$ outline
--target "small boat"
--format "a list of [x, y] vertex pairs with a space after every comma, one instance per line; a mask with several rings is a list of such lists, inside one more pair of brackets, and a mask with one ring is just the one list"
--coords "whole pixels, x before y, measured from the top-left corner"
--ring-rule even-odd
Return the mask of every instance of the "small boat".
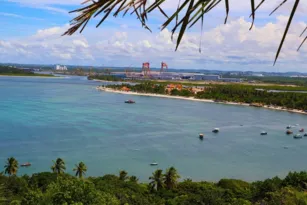
[[304, 137], [307, 137], [307, 133], [306, 134], [305, 132]]
[[212, 132], [215, 133], [217, 133], [221, 130], [218, 128], [214, 128]]
[[202, 139], [204, 138], [204, 134], [200, 133], [202, 134], [199, 134], [199, 138]]
[[295, 139], [301, 139], [302, 137], [302, 135], [300, 134], [296, 134], [292, 137]]
[[152, 166], [157, 166], [159, 164], [155, 162], [150, 164]]
[[290, 125], [289, 125], [285, 128], [290, 129], [293, 127]]
[[266, 135], [269, 134], [265, 131], [262, 131], [261, 134], [262, 135]]
[[298, 131], [300, 132], [304, 132], [304, 128], [302, 128]]
[[126, 100], [125, 103], [130, 104], [134, 104], [136, 102], [132, 100]]
[[28, 163], [21, 164], [21, 167], [27, 167], [31, 166], [31, 163], [27, 162]]
[[286, 134], [291, 135], [289, 134], [293, 134], [294, 133], [290, 130], [288, 130], [287, 129]]

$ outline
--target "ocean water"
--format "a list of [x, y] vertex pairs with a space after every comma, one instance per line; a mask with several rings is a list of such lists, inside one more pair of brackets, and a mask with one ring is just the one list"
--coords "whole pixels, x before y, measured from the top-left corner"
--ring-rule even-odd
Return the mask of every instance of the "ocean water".
[[[138, 176], [142, 181], [146, 181], [153, 171], [158, 168], [165, 169], [171, 166], [175, 166], [183, 178], [191, 178], [198, 181], [203, 180], [216, 181], [222, 178], [238, 178], [250, 181], [263, 179], [277, 175], [283, 177], [290, 171], [306, 170], [307, 138], [296, 140], [285, 134], [287, 124], [298, 124], [302, 127], [307, 128], [307, 116], [299, 114], [257, 108], [151, 97], [139, 96], [131, 96], [97, 91], [95, 87], [101, 83], [88, 81], [83, 77], [72, 77], [52, 79], [48, 78], [0, 77], [0, 169], [4, 166], [5, 160], [13, 155], [20, 163], [31, 162], [32, 166], [28, 168], [20, 168], [19, 174], [30, 174], [43, 171], [49, 171], [53, 161], [58, 157], [64, 158], [68, 172], [73, 174], [72, 170], [75, 164], [81, 161], [85, 162], [88, 167], [87, 175], [94, 176], [109, 174], [117, 174], [122, 169], [127, 170], [129, 174]], [[217, 135], [211, 132], [214, 127], [218, 127], [222, 130]], [[134, 99], [137, 104], [124, 104], [127, 99]], [[198, 137], [199, 133], [205, 133], [205, 139], [201, 142]], [[267, 137], [259, 135], [262, 130], [268, 131]], [[150, 162], [159, 162], [157, 167], [150, 167]], [[299, 131], [297, 126], [293, 131]]]

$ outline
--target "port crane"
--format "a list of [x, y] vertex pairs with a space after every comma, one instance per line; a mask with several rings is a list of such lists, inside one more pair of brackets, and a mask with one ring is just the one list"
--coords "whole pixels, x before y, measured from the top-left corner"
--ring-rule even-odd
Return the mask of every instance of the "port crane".
[[151, 75], [150, 64], [149, 62], [146, 62], [142, 64], [142, 71], [145, 77], [149, 77]]
[[166, 71], [168, 70], [168, 65], [164, 62], [162, 62], [161, 65], [160, 74], [161, 74]]

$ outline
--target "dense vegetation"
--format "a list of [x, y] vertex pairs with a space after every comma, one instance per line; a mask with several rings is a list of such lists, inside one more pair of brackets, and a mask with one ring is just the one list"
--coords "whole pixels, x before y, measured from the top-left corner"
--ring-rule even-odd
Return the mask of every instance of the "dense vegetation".
[[38, 76], [47, 77], [51, 77], [54, 75], [44, 74], [38, 74], [31, 71], [32, 70], [21, 69], [5, 66], [0, 66], [0, 75], [18, 76]]
[[307, 93], [281, 92], [275, 92], [259, 91], [254, 88], [249, 86], [239, 85], [217, 85], [215, 86], [211, 86], [207, 88], [204, 92], [200, 92], [196, 94], [196, 98], [204, 99], [212, 99], [229, 101], [234, 102], [255, 103], [259, 103], [267, 105], [280, 106], [292, 109], [307, 110]]
[[194, 182], [190, 179], [179, 180], [180, 176], [173, 166], [165, 171], [158, 169], [149, 178], [149, 183], [141, 183], [136, 176], [128, 176], [127, 171], [120, 171], [118, 176], [114, 175], [107, 175], [100, 177], [92, 177], [84, 178], [88, 167], [82, 162], [78, 163], [73, 170], [77, 173], [75, 177], [65, 173], [66, 167], [64, 160], [60, 158], [53, 162], [51, 168], [51, 172], [36, 173], [31, 176], [24, 175], [20, 177], [16, 176], [19, 167], [16, 158], [9, 158], [6, 163], [5, 168], [5, 172], [8, 176], [0, 175], [0, 204], [21, 205], [35, 205], [39, 204], [50, 205], [88, 205], [177, 205], [241, 205], [273, 205], [288, 204], [307, 205], [307, 172], [290, 172], [284, 180], [277, 177], [270, 179], [249, 183], [241, 180], [233, 179], [221, 179], [218, 183], [208, 182]]
[[[269, 92], [266, 90], [256, 90], [257, 87], [246, 85], [235, 84], [221, 85], [213, 84], [205, 86], [203, 91], [197, 92], [196, 94], [188, 88], [180, 90], [175, 89], [171, 91], [170, 95], [189, 97], [194, 97], [200, 99], [210, 99], [224, 101], [243, 103], [258, 103], [266, 105], [279, 106], [291, 109], [307, 110], [307, 93], [283, 92]], [[145, 82], [135, 85], [124, 84], [125, 86], [136, 92], [147, 93], [166, 94], [166, 84], [156, 84], [149, 82]], [[120, 89], [123, 85], [109, 85], [108, 87], [116, 89]], [[268, 88], [275, 89], [276, 85]], [[284, 88], [279, 90], [287, 89], [289, 87], [283, 87]]]
[[281, 84], [286, 85], [294, 85], [303, 86], [307, 86], [307, 78], [288, 77], [274, 76], [266, 76], [264, 77], [245, 77], [249, 80], [254, 80], [265, 83]]

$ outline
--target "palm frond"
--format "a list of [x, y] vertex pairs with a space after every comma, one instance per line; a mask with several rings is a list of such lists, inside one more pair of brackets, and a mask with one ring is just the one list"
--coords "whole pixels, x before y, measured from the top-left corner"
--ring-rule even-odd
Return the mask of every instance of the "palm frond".
[[[82, 32], [92, 18], [102, 15], [101, 19], [95, 27], [99, 27], [111, 14], [116, 18], [122, 12], [124, 17], [130, 10], [130, 15], [136, 15], [136, 17], [144, 28], [151, 31], [147, 24], [148, 18], [148, 14], [156, 10], [160, 12], [166, 19], [161, 28], [162, 30], [172, 25], [173, 25], [171, 29], [172, 32], [171, 39], [176, 31], [178, 34], [175, 51], [177, 50], [187, 29], [193, 27], [197, 22], [201, 21], [201, 32], [204, 20], [204, 16], [208, 13], [223, 1], [225, 4], [226, 15], [224, 23], [226, 24], [231, 6], [229, 0], [180, 0], [176, 9], [173, 13], [167, 14], [165, 10], [161, 9], [166, 0], [156, 0], [149, 5], [148, 0], [98, 0], [97, 2], [92, 0], [86, 0], [84, 3], [88, 4], [82, 7], [82, 8], [71, 11], [70, 13], [76, 13], [79, 15], [70, 21], [71, 27], [62, 35], [71, 35], [78, 31]], [[277, 50], [274, 64], [274, 66], [278, 58], [295, 14], [297, 10], [300, 0], [293, 0], [295, 1], [285, 30], [279, 46]], [[250, 16], [252, 19], [252, 23], [250, 29], [252, 29], [256, 18], [256, 12], [267, 0], [262, 0], [256, 5], [254, 0], [250, 0], [251, 10]], [[269, 14], [271, 15], [284, 5], [289, 0], [281, 0], [281, 3]], [[306, 40], [305, 38], [299, 48], [303, 45]], [[307, 29], [307, 28], [302, 32], [301, 37]]]

